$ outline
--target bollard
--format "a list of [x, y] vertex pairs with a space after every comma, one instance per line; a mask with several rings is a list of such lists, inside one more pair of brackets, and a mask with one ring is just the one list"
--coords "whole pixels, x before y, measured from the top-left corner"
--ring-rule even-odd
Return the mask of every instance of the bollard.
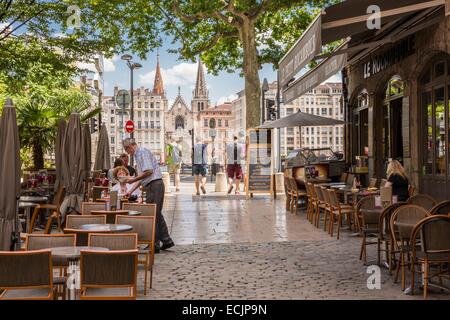
[[275, 180], [276, 192], [279, 193], [283, 193], [285, 192], [284, 183], [284, 173], [280, 172], [275, 174]]
[[226, 174], [222, 172], [220, 172], [216, 174], [216, 179], [215, 192], [226, 192], [227, 188], [227, 183]]
[[171, 192], [170, 189], [170, 174], [167, 172], [162, 172], [162, 177], [165, 187], [165, 193], [169, 193]]

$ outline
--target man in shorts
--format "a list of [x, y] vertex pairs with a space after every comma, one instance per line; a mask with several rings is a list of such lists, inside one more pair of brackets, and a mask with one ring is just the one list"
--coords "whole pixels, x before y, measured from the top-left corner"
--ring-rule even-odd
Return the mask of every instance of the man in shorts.
[[166, 147], [166, 161], [168, 166], [169, 174], [174, 176], [175, 185], [176, 189], [176, 192], [179, 192], [180, 177], [180, 173], [182, 160], [182, 148], [180, 144], [172, 137], [170, 143]]
[[226, 156], [227, 164], [227, 173], [229, 184], [228, 194], [232, 193], [233, 187], [233, 180], [235, 180], [236, 189], [235, 194], [238, 195], [240, 194], [240, 182], [243, 177], [243, 173], [241, 164], [242, 156], [243, 151], [242, 146], [238, 141], [238, 137], [235, 135], [232, 143], [227, 144], [227, 158]]
[[[202, 139], [199, 137], [196, 138], [196, 143], [194, 146], [194, 162], [193, 167], [195, 182], [196, 196], [200, 195], [199, 187], [204, 194], [206, 194], [205, 183], [206, 185], [207, 165], [207, 144], [202, 143]], [[200, 182], [200, 176], [202, 177]]]

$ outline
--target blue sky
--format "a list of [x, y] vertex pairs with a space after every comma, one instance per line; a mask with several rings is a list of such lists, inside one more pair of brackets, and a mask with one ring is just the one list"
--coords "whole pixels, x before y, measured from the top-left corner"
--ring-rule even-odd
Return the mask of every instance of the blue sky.
[[[173, 101], [178, 93], [178, 86], [181, 86], [181, 92], [186, 101], [190, 101], [192, 97], [192, 91], [195, 84], [197, 68], [197, 64], [180, 60], [178, 60], [178, 55], [168, 53], [167, 50], [176, 46], [167, 41], [163, 48], [160, 48], [160, 60], [164, 84], [169, 101]], [[231, 74], [226, 72], [221, 72], [217, 77], [206, 73], [206, 80], [210, 95], [211, 104], [213, 105], [232, 100], [236, 93], [244, 89], [244, 79], [239, 76], [239, 69], [235, 73]], [[130, 83], [130, 72], [124, 61], [122, 61], [118, 55], [113, 58], [105, 61], [105, 72], [104, 76], [105, 86], [105, 95], [112, 95], [114, 87], [116, 84], [120, 88], [129, 89]], [[143, 64], [143, 68], [134, 71], [134, 87], [143, 86], [147, 88], [152, 88], [155, 74], [157, 52], [152, 52], [144, 62], [136, 57], [133, 61]], [[265, 65], [260, 72], [261, 80], [265, 77], [271, 82], [276, 80], [277, 76], [271, 65]]]

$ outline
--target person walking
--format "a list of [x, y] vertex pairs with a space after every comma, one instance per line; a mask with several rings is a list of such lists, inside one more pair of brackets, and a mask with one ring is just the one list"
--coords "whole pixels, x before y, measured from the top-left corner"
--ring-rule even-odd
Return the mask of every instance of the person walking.
[[[199, 196], [200, 194], [199, 188], [201, 188], [203, 194], [206, 194], [206, 190], [205, 185], [206, 185], [207, 163], [207, 144], [202, 143], [201, 137], [196, 137], [196, 143], [194, 146], [194, 162], [193, 167], [195, 183], [196, 195]], [[201, 181], [199, 180], [201, 175]]]
[[179, 187], [180, 183], [180, 173], [182, 161], [182, 146], [172, 137], [170, 143], [166, 147], [166, 161], [169, 170], [169, 174], [174, 176], [175, 185], [176, 189], [176, 193], [180, 191]]
[[[128, 138], [123, 141], [123, 147], [129, 155], [134, 156], [138, 171], [137, 177], [129, 178], [126, 182], [133, 185], [133, 186], [126, 196], [129, 197], [141, 185], [146, 194], [146, 203], [155, 203], [157, 207], [156, 218], [155, 253], [158, 253], [160, 249], [165, 250], [174, 246], [174, 243], [170, 236], [162, 211], [164, 200], [165, 188], [158, 162], [150, 150], [144, 148], [138, 147], [134, 139]], [[160, 242], [162, 242], [162, 246], [160, 246]]]
[[243, 151], [242, 146], [238, 141], [238, 136], [234, 135], [232, 143], [227, 144], [227, 148], [226, 150], [227, 154], [226, 158], [227, 172], [229, 185], [228, 194], [231, 194], [233, 187], [233, 180], [235, 180], [235, 185], [236, 189], [235, 194], [238, 195], [240, 194], [240, 182], [243, 177], [243, 173], [241, 164], [242, 156]]
[[122, 153], [120, 156], [120, 158], [123, 162], [125, 167], [126, 167], [129, 172], [130, 176], [135, 177], [136, 177], [137, 174], [136, 169], [129, 165], [129, 157], [127, 153]]

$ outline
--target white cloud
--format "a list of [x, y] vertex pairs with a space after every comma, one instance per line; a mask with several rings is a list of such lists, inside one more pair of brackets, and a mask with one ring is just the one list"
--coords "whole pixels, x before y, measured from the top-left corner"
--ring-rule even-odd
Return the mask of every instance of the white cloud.
[[[191, 63], [180, 63], [168, 69], [161, 68], [164, 85], [171, 86], [184, 86], [191, 85], [195, 84], [196, 80], [197, 72], [197, 63], [189, 64]], [[153, 83], [155, 77], [156, 69], [143, 75], [139, 75], [140, 85], [147, 86]]]
[[116, 69], [115, 61], [116, 62], [121, 58], [117, 55], [116, 55], [111, 58], [105, 58], [104, 61], [104, 71], [107, 72], [114, 72]]
[[225, 103], [226, 102], [231, 102], [237, 99], [239, 97], [235, 94], [231, 94], [228, 96], [224, 96], [220, 97], [218, 101], [217, 100], [217, 105], [221, 105]]

